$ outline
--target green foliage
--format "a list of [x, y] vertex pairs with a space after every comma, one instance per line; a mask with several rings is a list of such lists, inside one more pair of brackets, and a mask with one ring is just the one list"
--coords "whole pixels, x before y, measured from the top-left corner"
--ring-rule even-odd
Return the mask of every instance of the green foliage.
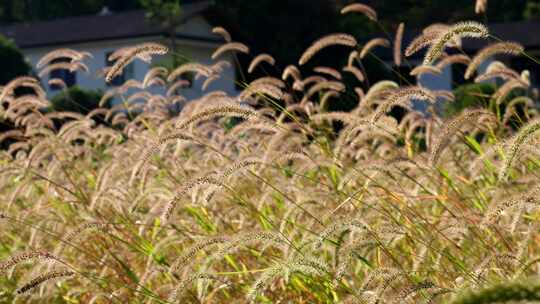
[[60, 93], [53, 98], [51, 102], [52, 104], [52, 110], [59, 111], [67, 111], [85, 114], [96, 108], [98, 108], [98, 104], [102, 96], [103, 95], [101, 91], [84, 90], [77, 86], [73, 86], [68, 89]]
[[525, 281], [507, 282], [497, 284], [478, 290], [467, 292], [454, 301], [450, 302], [450, 304], [477, 304], [500, 303], [523, 301], [540, 301], [540, 283], [536, 280], [529, 280]]
[[180, 0], [140, 0], [140, 2], [147, 11], [147, 16], [151, 19], [157, 20], [163, 22], [164, 26], [168, 26], [175, 25], [178, 21], [182, 13], [182, 9], [181, 7]]
[[453, 116], [461, 111], [466, 108], [484, 106], [488, 105], [492, 94], [495, 92], [495, 87], [493, 84], [483, 83], [467, 84], [460, 86], [454, 90], [455, 101], [451, 103], [446, 103], [444, 109], [444, 116]]
[[37, 20], [44, 20], [53, 19], [71, 16], [94, 14], [98, 13], [106, 5], [111, 11], [119, 11], [133, 9], [137, 9], [141, 7], [138, 0], [83, 0], [73, 1], [27, 0], [23, 1], [19, 0], [6, 0], [0, 2], [0, 20], [6, 22], [19, 22]]
[[524, 18], [528, 20], [540, 20], [540, 3], [534, 2], [528, 2], [524, 12]]
[[2, 67], [0, 70], [0, 85], [3, 85], [18, 76], [27, 75], [30, 71], [30, 67], [25, 60], [23, 55], [14, 43], [3, 36], [0, 35], [0, 58], [2, 58]]
[[[401, 21], [405, 22], [407, 28], [421, 28], [433, 23], [433, 19], [440, 20], [444, 20], [449, 23], [465, 20], [478, 19], [478, 15], [474, 12], [474, 1], [469, 0], [439, 1], [406, 1], [384, 0], [379, 0], [375, 1], [370, 1], [374, 9], [376, 9], [385, 26], [396, 25]], [[535, 0], [490, 0], [486, 14], [488, 22], [504, 22], [520, 20], [523, 18], [523, 13], [529, 3], [535, 3]]]
[[[236, 95], [198, 99], [178, 119], [166, 112], [171, 103], [153, 97], [133, 121], [129, 104], [108, 113], [106, 122], [98, 126], [100, 114], [83, 118], [52, 118], [54, 126], [40, 115], [42, 103], [25, 108], [19, 103], [9, 102], [6, 116], [20, 132], [14, 134], [7, 151], [0, 151], [0, 302], [49, 303], [125, 302], [132, 303], [196, 303], [428, 303], [477, 304], [523, 300], [535, 301], [540, 299], [540, 284], [536, 281], [498, 283], [509, 278], [523, 278], [538, 273], [538, 188], [538, 155], [531, 137], [540, 128], [539, 115], [530, 97], [511, 104], [513, 94], [524, 94], [524, 90], [513, 90], [501, 107], [515, 107], [516, 117], [531, 121], [517, 133], [506, 125], [493, 95], [497, 86], [486, 84], [466, 84], [455, 90], [457, 101], [448, 107], [448, 114], [476, 105], [485, 109], [465, 112], [464, 118], [446, 120], [436, 115], [410, 115], [397, 121], [389, 117], [375, 124], [372, 115], [399, 95], [388, 89], [407, 88], [409, 82], [398, 78], [373, 55], [356, 64], [367, 73], [363, 83], [343, 73], [342, 84], [348, 89], [323, 107], [320, 100], [327, 92], [284, 88], [296, 101], [265, 95], [265, 91], [243, 91], [258, 97], [239, 103]], [[314, 30], [306, 44], [324, 35], [313, 16], [331, 16], [325, 22], [335, 25], [333, 5], [304, 0], [286, 2], [225, 0], [233, 7], [251, 7], [238, 16], [256, 24], [270, 21], [281, 13], [279, 5], [291, 10], [287, 18], [302, 20], [294, 30], [291, 21], [270, 38], [246, 27], [250, 35], [279, 45], [280, 51], [295, 62], [305, 46], [293, 36]], [[71, 87], [54, 98], [50, 110], [86, 113], [97, 107], [102, 93]], [[76, 277], [47, 282], [14, 300], [12, 296], [35, 274], [49, 266], [67, 268]], [[328, 65], [340, 71], [347, 58], [346, 50], [332, 47], [321, 51], [302, 71], [303, 78], [309, 77], [312, 65]], [[373, 89], [358, 108], [354, 88]], [[346, 16], [349, 24], [364, 24], [365, 15]], [[508, 181], [495, 179], [504, 165], [511, 171]], [[281, 77], [281, 69], [270, 70], [265, 76]], [[428, 163], [426, 150], [442, 161]], [[388, 82], [375, 86], [378, 80], [395, 80], [400, 86]], [[330, 132], [338, 122], [346, 131]], [[172, 70], [176, 62], [158, 62]], [[117, 87], [110, 87], [108, 93], [118, 95]], [[160, 97], [143, 87], [140, 92]], [[260, 20], [248, 14], [271, 16]], [[399, 92], [410, 98], [410, 88]], [[277, 110], [287, 106], [287, 117]], [[101, 227], [82, 234], [87, 227]], [[278, 42], [289, 41], [292, 48]], [[295, 46], [299, 52], [287, 54]], [[507, 142], [519, 148], [512, 151]], [[146, 1], [158, 5], [166, 2]], [[381, 69], [386, 75], [376, 76]]]

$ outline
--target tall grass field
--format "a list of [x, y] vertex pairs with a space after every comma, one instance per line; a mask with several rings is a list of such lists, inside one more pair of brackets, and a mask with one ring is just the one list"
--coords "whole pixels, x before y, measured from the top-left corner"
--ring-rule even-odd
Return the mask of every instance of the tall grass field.
[[[517, 55], [538, 63], [520, 44], [493, 36], [487, 25], [473, 20], [448, 24], [437, 23], [424, 29], [415, 39], [405, 45], [402, 40], [407, 24], [401, 24], [392, 34], [365, 41], [346, 33], [332, 33], [312, 42], [295, 64], [281, 70], [271, 54], [255, 54], [220, 26], [213, 29], [225, 42], [212, 54], [213, 64], [187, 63], [172, 70], [152, 65], [144, 79], [132, 79], [105, 92], [97, 107], [86, 114], [43, 110], [51, 104], [42, 86], [54, 84], [70, 93], [62, 79], [51, 79], [48, 84], [31, 75], [15, 78], [0, 89], [0, 119], [15, 127], [0, 134], [0, 214], [0, 303], [440, 303], [463, 304], [535, 302], [540, 300], [540, 209], [540, 117], [528, 70], [513, 70], [501, 60]], [[466, 91], [476, 105], [446, 112], [462, 98], [450, 91], [435, 90], [405, 81], [426, 74], [437, 75], [452, 65], [459, 65], [467, 81], [493, 85], [493, 93]], [[115, 62], [102, 76], [109, 83], [133, 61], [153, 62], [171, 53], [168, 46], [155, 42], [119, 49], [108, 58]], [[264, 73], [263, 77], [249, 82], [239, 81], [239, 95], [204, 90], [231, 64], [224, 57], [251, 59], [245, 74]], [[85, 60], [93, 54], [65, 48], [44, 55], [35, 68], [43, 76], [57, 70], [87, 71]], [[386, 48], [394, 53], [390, 69], [409, 65], [411, 75], [400, 75], [403, 81], [372, 81], [362, 62]], [[329, 49], [347, 51], [343, 66], [312, 66], [315, 59], [323, 61]], [[377, 12], [363, 3], [345, 5], [341, 14], [359, 14], [377, 23]], [[204, 79], [202, 98], [187, 101], [181, 94], [191, 79]], [[487, 45], [475, 54], [464, 53], [462, 45], [473, 40]], [[344, 99], [355, 101], [352, 111], [332, 111]], [[485, 10], [486, 1], [477, 1], [476, 10]], [[107, 106], [111, 98], [120, 100], [114, 107]], [[179, 113], [173, 110], [179, 104], [183, 107]]]

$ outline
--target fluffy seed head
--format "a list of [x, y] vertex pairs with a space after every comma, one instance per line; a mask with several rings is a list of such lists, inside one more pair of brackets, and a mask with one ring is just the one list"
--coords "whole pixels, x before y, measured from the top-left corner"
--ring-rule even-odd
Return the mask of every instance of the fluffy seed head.
[[353, 12], [359, 13], [363, 14], [371, 20], [373, 21], [377, 21], [377, 14], [375, 10], [369, 6], [364, 4], [358, 3], [353, 3], [342, 8], [341, 13], [341, 14], [345, 14]]
[[402, 44], [404, 29], [404, 23], [400, 23], [396, 32], [396, 34], [394, 42], [394, 53], [393, 51], [394, 62], [397, 67], [401, 66], [402, 56]]
[[361, 51], [359, 57], [362, 59], [374, 48], [378, 46], [384, 47], [388, 47], [390, 46], [390, 42], [386, 39], [382, 38], [374, 38], [367, 42]]
[[424, 58], [423, 64], [428, 65], [432, 64], [435, 60], [441, 56], [447, 44], [451, 41], [456, 37], [482, 38], [486, 38], [490, 35], [487, 27], [480, 23], [473, 21], [466, 21], [457, 23], [450, 27], [448, 31], [439, 35], [439, 36], [433, 43]]
[[310, 46], [302, 55], [299, 61], [299, 65], [303, 65], [308, 62], [311, 58], [321, 50], [329, 46], [336, 45], [341, 45], [346, 46], [353, 47], [357, 45], [356, 39], [352, 36], [348, 34], [337, 33], [335, 34], [331, 34], [323, 37], [319, 39]]
[[143, 43], [134, 47], [124, 55], [120, 57], [110, 69], [107, 74], [105, 78], [106, 82], [111, 82], [113, 78], [120, 74], [123, 68], [133, 61], [136, 56], [140, 56], [142, 55], [146, 56], [155, 55], [163, 55], [168, 52], [168, 48], [162, 44], [154, 43]]
[[514, 55], [519, 55], [524, 51], [524, 47], [518, 43], [512, 42], [499, 42], [490, 45], [484, 48], [474, 57], [468, 66], [464, 76], [465, 79], [469, 79], [476, 70], [481, 63], [488, 58], [497, 54]]
[[236, 52], [248, 54], [250, 50], [249, 47], [244, 44], [237, 42], [230, 42], [221, 46], [212, 54], [211, 58], [214, 60], [221, 56], [223, 54], [230, 51], [234, 51]]
[[55, 279], [63, 278], [68, 277], [75, 275], [76, 274], [72, 271], [68, 270], [65, 270], [61, 271], [54, 271], [45, 273], [33, 279], [16, 290], [17, 295], [18, 294], [22, 294], [27, 292], [39, 286], [45, 282]]

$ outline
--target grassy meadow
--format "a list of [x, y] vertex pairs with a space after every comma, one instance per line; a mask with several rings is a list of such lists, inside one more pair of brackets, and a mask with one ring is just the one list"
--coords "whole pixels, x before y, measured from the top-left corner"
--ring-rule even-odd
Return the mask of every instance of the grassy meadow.
[[[212, 56], [214, 64], [187, 63], [172, 70], [157, 66], [151, 68], [144, 79], [132, 79], [104, 93], [98, 107], [86, 113], [43, 111], [50, 103], [40, 81], [31, 75], [16, 78], [0, 89], [0, 118], [15, 127], [0, 134], [0, 210], [0, 303], [495, 303], [540, 300], [540, 284], [536, 280], [540, 267], [539, 211], [540, 119], [528, 71], [516, 71], [497, 59], [520, 55], [537, 62], [521, 45], [492, 36], [487, 25], [474, 21], [430, 25], [408, 45], [402, 45], [404, 26], [395, 29], [394, 38], [380, 37], [364, 42], [346, 33], [333, 33], [313, 42], [296, 63], [280, 70], [271, 54], [255, 54], [221, 27], [213, 28], [225, 41]], [[393, 51], [394, 67], [409, 65], [411, 56], [421, 55], [421, 63], [412, 67], [411, 75], [438, 74], [447, 66], [460, 65], [470, 83], [492, 83], [495, 89], [490, 94], [465, 91], [477, 103], [448, 115], [444, 108], [460, 102], [454, 93], [391, 80], [371, 81], [361, 62], [385, 47]], [[252, 58], [247, 73], [262, 72], [266, 75], [253, 81], [238, 83], [243, 88], [237, 97], [215, 90], [196, 100], [186, 100], [181, 94], [190, 77], [205, 79], [203, 90], [222, 75], [225, 54]], [[116, 62], [102, 77], [110, 82], [133, 60], [151, 61], [171, 52], [167, 46], [157, 43], [145, 43], [116, 51], [110, 58]], [[59, 49], [44, 56], [35, 68], [46, 74], [55, 69], [86, 70], [85, 61], [91, 54], [70, 49]], [[330, 48], [347, 51], [343, 66], [309, 66], [315, 58], [322, 61]], [[344, 6], [342, 14], [361, 14], [377, 23], [377, 11], [360, 3]], [[466, 54], [461, 47], [464, 40], [486, 41], [486, 46], [475, 54]], [[331, 110], [344, 99], [356, 101], [353, 111]], [[113, 107], [105, 106], [112, 97], [122, 101]], [[51, 79], [50, 83], [67, 89], [61, 79]], [[179, 114], [171, 110], [177, 102], [184, 106]], [[161, 86], [163, 94], [150, 93]], [[418, 103], [428, 110], [416, 111]]]

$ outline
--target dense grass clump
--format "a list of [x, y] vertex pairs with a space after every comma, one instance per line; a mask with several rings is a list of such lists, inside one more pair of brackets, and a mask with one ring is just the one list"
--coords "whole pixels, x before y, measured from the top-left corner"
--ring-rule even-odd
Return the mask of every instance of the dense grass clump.
[[496, 303], [515, 302], [519, 301], [524, 302], [536, 302], [540, 301], [540, 285], [537, 280], [527, 280], [519, 282], [510, 282], [495, 284], [495, 285], [483, 288], [477, 291], [470, 291], [462, 295], [450, 303], [454, 304], [479, 304]]
[[[404, 25], [400, 26], [394, 42], [379, 38], [360, 46], [356, 38], [344, 33], [330, 34], [313, 43], [300, 58], [300, 67], [289, 65], [279, 75], [269, 74], [250, 83], [240, 83], [245, 88], [233, 97], [221, 91], [204, 92], [200, 99], [186, 101], [182, 94], [187, 74], [204, 81], [203, 90], [232, 64], [224, 60], [209, 64], [187, 63], [171, 71], [161, 67], [151, 68], [144, 79], [131, 79], [101, 95], [96, 108], [82, 113], [45, 111], [51, 104], [38, 79], [28, 76], [13, 79], [0, 90], [0, 117], [15, 128], [0, 135], [7, 149], [0, 151], [0, 302], [33, 303], [472, 303], [538, 300], [538, 284], [526, 280], [539, 272], [539, 245], [536, 235], [539, 229], [539, 120], [534, 101], [527, 93], [531, 86], [527, 71], [514, 71], [500, 61], [493, 61], [484, 72], [477, 67], [492, 54], [527, 55], [519, 45], [511, 43], [511, 51], [490, 44], [489, 28], [475, 21], [450, 25], [436, 24], [427, 28], [405, 51], [406, 56], [428, 48], [424, 66], [414, 69], [415, 76], [427, 73], [438, 75], [447, 66], [473, 63], [479, 80], [502, 79], [493, 90], [459, 90], [459, 97], [475, 105], [447, 117], [437, 113], [455, 98], [453, 92], [386, 80], [371, 83], [362, 63], [378, 47], [393, 47], [396, 64], [411, 64], [401, 53]], [[121, 73], [124, 66], [134, 60], [150, 61], [169, 49], [157, 42], [117, 50], [109, 58], [117, 62], [104, 74], [109, 81]], [[215, 29], [227, 42], [213, 54], [216, 60], [226, 53], [253, 57], [249, 73], [277, 64], [270, 54], [250, 54], [249, 47], [233, 40], [224, 28]], [[84, 62], [91, 54], [63, 48], [44, 56], [37, 69], [87, 69]], [[445, 50], [460, 49], [462, 38], [487, 38], [487, 49], [473, 60], [466, 54], [448, 55]], [[312, 58], [324, 59], [326, 48], [351, 50], [344, 67], [310, 66]], [[363, 14], [376, 23], [377, 13], [365, 5], [351, 4], [342, 13]], [[341, 102], [357, 105], [350, 112], [328, 111]], [[178, 116], [171, 110], [176, 103], [185, 104]], [[112, 107], [108, 106], [112, 96], [123, 101]], [[60, 79], [52, 79], [53, 83], [69, 92]], [[62, 66], [50, 66], [58, 58], [64, 58]], [[418, 102], [427, 110], [416, 111]]]

